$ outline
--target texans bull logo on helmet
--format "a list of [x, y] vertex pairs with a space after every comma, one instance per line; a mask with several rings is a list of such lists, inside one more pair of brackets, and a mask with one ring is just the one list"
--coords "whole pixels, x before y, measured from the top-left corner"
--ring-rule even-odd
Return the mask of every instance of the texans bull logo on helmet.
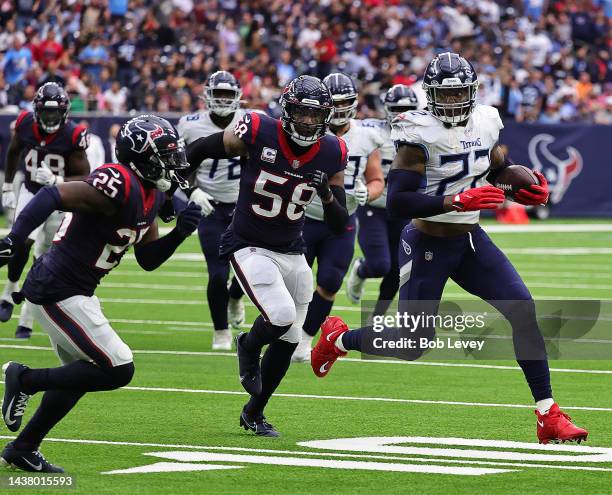
[[[151, 129], [151, 124], [146, 124], [139, 119], [143, 119], [141, 117], [132, 120], [133, 125], [124, 125], [122, 129], [122, 137], [129, 139], [132, 143], [131, 150], [137, 153], [142, 153], [157, 139], [161, 137], [166, 133], [170, 135], [171, 137], [176, 138], [176, 133], [175, 135], [170, 127], [165, 129], [158, 125], [156, 125]], [[164, 146], [170, 148], [177, 145], [173, 143], [169, 143]]]

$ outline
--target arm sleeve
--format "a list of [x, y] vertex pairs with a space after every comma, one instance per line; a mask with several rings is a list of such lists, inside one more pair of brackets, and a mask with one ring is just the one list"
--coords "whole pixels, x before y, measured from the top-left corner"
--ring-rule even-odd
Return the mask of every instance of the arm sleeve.
[[180, 244], [185, 240], [185, 236], [180, 233], [176, 227], [166, 235], [154, 241], [149, 242], [142, 245], [138, 243], [135, 247], [135, 254], [137, 262], [144, 270], [149, 271], [155, 270], [170, 258]]
[[39, 226], [56, 210], [61, 210], [61, 197], [57, 187], [44, 187], [37, 193], [22, 211], [14, 223], [9, 236], [13, 241], [19, 244], [23, 244], [27, 239], [31, 232]]
[[344, 188], [339, 186], [332, 185], [330, 188], [333, 195], [333, 200], [328, 203], [323, 203], [324, 220], [332, 231], [337, 234], [341, 233], [347, 224], [349, 217], [346, 205], [346, 197]]
[[398, 169], [394, 169], [389, 172], [388, 179], [387, 208], [392, 217], [409, 218], [427, 217], [445, 213], [444, 204], [444, 196], [431, 196], [417, 192], [423, 177], [420, 173], [414, 171]]

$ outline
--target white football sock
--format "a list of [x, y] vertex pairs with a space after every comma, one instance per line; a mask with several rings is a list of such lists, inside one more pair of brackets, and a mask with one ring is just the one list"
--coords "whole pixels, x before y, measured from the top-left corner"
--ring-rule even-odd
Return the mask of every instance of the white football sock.
[[343, 352], [347, 352], [347, 350], [344, 346], [342, 340], [343, 334], [338, 338], [336, 339], [335, 343], [335, 347], [341, 351]]
[[554, 404], [554, 400], [552, 398], [548, 398], [536, 402], [536, 407], [538, 411], [541, 415], [546, 414], [547, 414], [549, 410], [552, 406]]
[[19, 325], [27, 328], [32, 329], [34, 320], [31, 304], [27, 301], [24, 301], [22, 307], [19, 320]]
[[19, 289], [19, 283], [17, 282], [13, 282], [9, 280], [7, 280], [4, 290], [0, 299], [8, 301], [12, 303], [13, 302], [12, 297], [12, 293], [18, 291]]

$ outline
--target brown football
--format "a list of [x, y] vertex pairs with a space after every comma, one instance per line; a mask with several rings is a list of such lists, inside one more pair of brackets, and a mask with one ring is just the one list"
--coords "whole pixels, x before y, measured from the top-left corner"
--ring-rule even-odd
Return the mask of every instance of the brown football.
[[511, 165], [500, 171], [495, 180], [494, 186], [503, 190], [505, 194], [506, 198], [513, 200], [515, 195], [520, 189], [527, 188], [532, 185], [538, 185], [539, 181], [530, 168], [520, 165]]

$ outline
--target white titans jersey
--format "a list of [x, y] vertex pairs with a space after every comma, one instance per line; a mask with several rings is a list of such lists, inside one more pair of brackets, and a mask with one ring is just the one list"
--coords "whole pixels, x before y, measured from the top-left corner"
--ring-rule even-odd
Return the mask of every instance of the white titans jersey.
[[394, 143], [391, 137], [391, 127], [386, 119], [367, 119], [363, 121], [362, 125], [374, 128], [379, 132], [384, 142], [381, 148], [380, 147], [382, 160], [381, 164], [384, 177], [385, 185], [382, 195], [375, 200], [369, 203], [370, 206], [380, 208], [386, 208], [387, 190], [387, 178], [393, 161], [395, 157], [396, 151]]
[[[196, 180], [198, 187], [210, 194], [216, 201], [224, 203], [236, 203], [238, 198], [240, 173], [240, 156], [227, 159], [207, 159], [201, 162], [196, 174]], [[181, 137], [189, 144], [200, 138], [205, 137], [225, 130], [219, 127], [211, 120], [209, 111], [200, 112], [183, 116], [179, 121], [177, 129]], [[238, 109], [228, 127], [232, 128], [244, 114], [245, 110]]]
[[[357, 210], [358, 204], [353, 193], [357, 179], [365, 182], [364, 175], [369, 155], [384, 144], [383, 138], [378, 129], [368, 126], [363, 126], [363, 121], [354, 119], [350, 119], [350, 129], [341, 137], [346, 143], [348, 154], [348, 160], [347, 165], [344, 171], [344, 183], [346, 194], [347, 212], [351, 215]], [[323, 221], [324, 217], [323, 208], [320, 198], [317, 196], [307, 207], [305, 211], [306, 216], [313, 219]]]
[[[425, 175], [418, 191], [432, 196], [447, 195], [455, 195], [470, 188], [479, 187], [486, 183], [485, 177], [490, 167], [489, 155], [492, 148], [498, 141], [500, 129], [504, 128], [498, 112], [494, 107], [476, 104], [466, 126], [445, 127], [443, 123], [425, 110], [407, 111], [393, 120], [391, 136], [396, 144], [403, 142], [421, 147], [426, 153]], [[473, 224], [478, 222], [480, 211], [472, 212], [450, 212], [426, 218], [428, 221]]]

